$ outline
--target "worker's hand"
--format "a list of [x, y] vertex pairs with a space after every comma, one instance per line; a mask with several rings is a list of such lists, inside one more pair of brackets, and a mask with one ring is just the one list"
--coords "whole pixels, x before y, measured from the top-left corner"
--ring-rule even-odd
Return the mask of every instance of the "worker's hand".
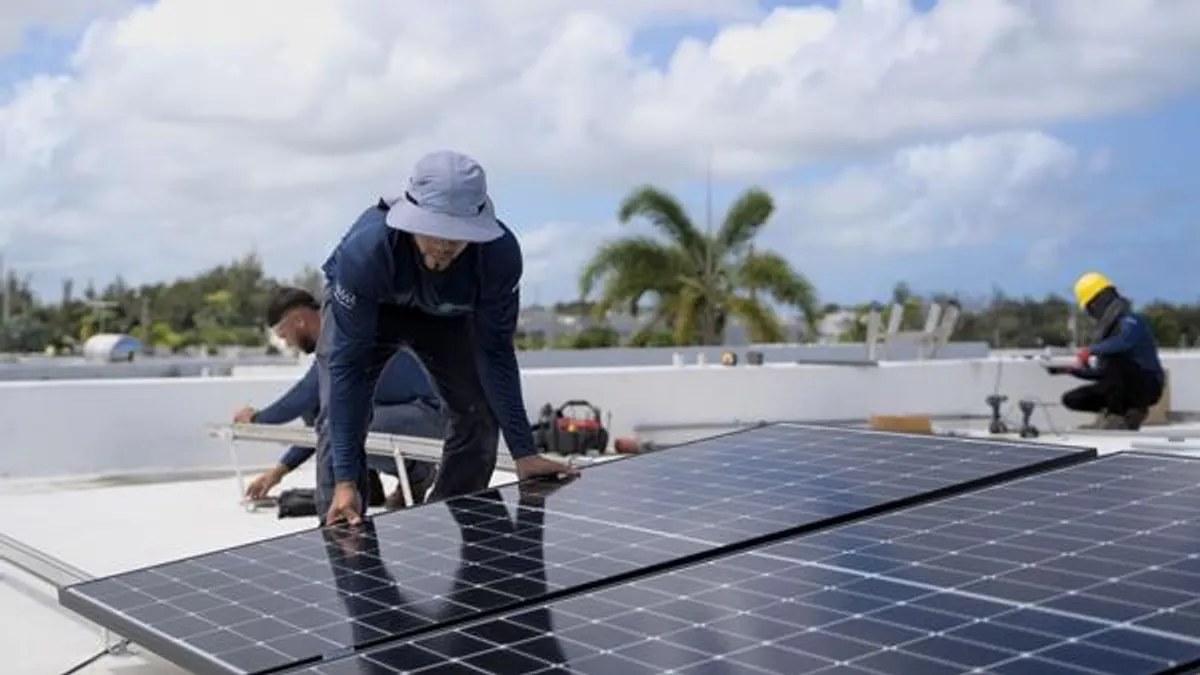
[[287, 467], [282, 465], [278, 465], [255, 478], [247, 487], [246, 492], [246, 497], [252, 500], [256, 500], [265, 498], [271, 489], [280, 483], [283, 478], [288, 472]]
[[255, 415], [257, 412], [252, 406], [244, 406], [236, 412], [233, 419], [234, 423], [241, 424], [245, 424], [252, 423]]
[[325, 518], [325, 525], [332, 525], [339, 522], [344, 522], [350, 525], [358, 525], [362, 523], [361, 507], [359, 503], [359, 496], [356, 483], [347, 481], [337, 483], [335, 487], [331, 506]]
[[543, 505], [546, 498], [571, 482], [573, 478], [562, 479], [552, 482], [539, 480], [531, 481], [523, 481], [519, 483], [519, 500], [522, 505], [539, 507]]
[[1089, 350], [1086, 348], [1082, 348], [1077, 353], [1077, 361], [1081, 367], [1088, 367], [1090, 364], [1091, 355]]
[[555, 477], [561, 480], [566, 478], [580, 476], [578, 469], [568, 464], [548, 459], [540, 455], [530, 455], [519, 459], [515, 461], [518, 478], [522, 480], [537, 477]]

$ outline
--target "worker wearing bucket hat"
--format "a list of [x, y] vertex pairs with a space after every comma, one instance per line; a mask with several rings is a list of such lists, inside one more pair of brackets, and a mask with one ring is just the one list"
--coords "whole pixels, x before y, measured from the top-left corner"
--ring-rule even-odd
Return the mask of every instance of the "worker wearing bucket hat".
[[1074, 287], [1074, 294], [1079, 307], [1094, 321], [1094, 338], [1091, 345], [1080, 350], [1077, 364], [1064, 371], [1090, 382], [1065, 393], [1062, 398], [1063, 405], [1069, 409], [1084, 412], [1105, 413], [1100, 425], [1104, 428], [1137, 430], [1144, 421], [1149, 408], [1157, 403], [1162, 394], [1165, 377], [1152, 331], [1145, 318], [1133, 311], [1130, 302], [1120, 294], [1110, 279], [1098, 272], [1088, 272], [1079, 277]]
[[446, 408], [448, 422], [441, 464], [428, 501], [476, 492], [487, 487], [495, 467], [499, 437], [502, 432], [520, 478], [575, 474], [575, 469], [537, 454], [524, 402], [514, 343], [524, 258], [517, 238], [495, 215], [484, 169], [474, 160], [458, 152], [439, 151], [420, 158], [397, 198], [383, 199], [362, 214], [323, 265], [328, 288], [322, 305], [321, 332], [316, 350], [322, 409], [317, 422], [317, 508], [327, 524], [339, 521], [359, 523], [369, 490], [364, 439], [370, 422], [372, 394], [382, 369], [399, 348], [410, 348], [424, 366]]

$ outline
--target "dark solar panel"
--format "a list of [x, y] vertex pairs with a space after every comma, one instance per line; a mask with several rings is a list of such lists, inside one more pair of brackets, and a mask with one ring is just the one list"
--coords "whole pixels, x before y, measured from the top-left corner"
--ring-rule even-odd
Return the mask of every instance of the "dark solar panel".
[[778, 425], [750, 430], [595, 467], [544, 502], [527, 495], [514, 520], [508, 509], [522, 500], [517, 485], [378, 517], [362, 535], [332, 530], [296, 534], [69, 587], [60, 594], [62, 604], [197, 673], [259, 673], [347, 651], [614, 578], [777, 533], [814, 526], [921, 497], [1091, 457], [1092, 450], [878, 433], [850, 429]]
[[754, 549], [425, 636], [303, 671], [316, 675], [411, 673], [646, 675], [669, 672], [678, 675], [910, 675], [1152, 675], [1196, 665], [1200, 651], [1200, 461], [1117, 454], [1085, 464]]

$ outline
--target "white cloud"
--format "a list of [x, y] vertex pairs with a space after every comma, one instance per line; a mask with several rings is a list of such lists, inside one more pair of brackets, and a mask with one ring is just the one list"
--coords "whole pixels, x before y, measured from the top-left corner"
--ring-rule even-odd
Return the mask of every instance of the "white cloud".
[[1063, 241], [1073, 228], [1076, 179], [1103, 168], [1102, 160], [1084, 156], [1064, 142], [1040, 132], [1028, 131], [964, 137], [950, 143], [917, 145], [900, 150], [888, 161], [873, 166], [851, 168], [829, 181], [800, 190], [784, 198], [781, 220], [797, 222], [798, 237], [806, 244], [882, 252], [911, 251], [981, 245], [1002, 237], [1017, 237], [1036, 242], [1042, 258], [1053, 250], [1048, 242]]
[[613, 221], [598, 225], [573, 222], [552, 222], [520, 234], [520, 239], [526, 262], [524, 272], [525, 302], [571, 299], [578, 296], [578, 272], [591, 256], [599, 243], [617, 236], [631, 234]]
[[[905, 0], [845, 0], [838, 9], [785, 7], [763, 14], [753, 0], [481, 0], [380, 2], [346, 0], [164, 0], [91, 25], [74, 56], [72, 74], [23, 81], [0, 113], [0, 243], [47, 267], [70, 268], [84, 255], [128, 271], [131, 277], [174, 274], [236, 254], [253, 242], [269, 258], [311, 260], [336, 240], [363, 202], [396, 185], [416, 153], [447, 144], [472, 152], [506, 183], [525, 181], [548, 191], [564, 181], [622, 188], [647, 178], [666, 183], [699, 171], [711, 146], [721, 174], [742, 176], [909, 142], [1018, 128], [1135, 109], [1192, 86], [1200, 79], [1200, 3], [1175, 0], [949, 0], [931, 14], [915, 13]], [[1027, 172], [1071, 170], [1079, 160], [1048, 138], [1018, 134], [1004, 141], [966, 140], [954, 151], [914, 150], [889, 171], [917, 182], [964, 164], [973, 144], [986, 144], [1017, 190]], [[716, 20], [722, 26], [713, 41], [686, 40], [663, 67], [632, 51], [643, 27], [686, 20]], [[898, 198], [876, 172], [845, 176], [839, 188], [883, 202]], [[957, 190], [978, 193], [980, 178], [962, 177]], [[936, 213], [956, 202], [943, 190]], [[825, 209], [850, 208], [827, 195]], [[563, 213], [563, 221], [595, 216]]]
[[522, 250], [526, 258], [523, 276], [523, 281], [526, 288], [539, 290], [543, 284], [555, 282], [561, 279], [560, 272], [564, 262], [563, 255], [572, 253], [578, 240], [575, 230], [578, 226], [566, 223], [552, 222], [520, 236]]

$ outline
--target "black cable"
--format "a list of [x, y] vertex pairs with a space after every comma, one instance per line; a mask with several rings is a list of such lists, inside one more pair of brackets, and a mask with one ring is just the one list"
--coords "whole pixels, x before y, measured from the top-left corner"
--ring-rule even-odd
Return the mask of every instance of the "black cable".
[[72, 675], [91, 665], [106, 655], [108, 655], [129, 645], [129, 639], [124, 639], [112, 646], [102, 650], [65, 671], [62, 675]]

